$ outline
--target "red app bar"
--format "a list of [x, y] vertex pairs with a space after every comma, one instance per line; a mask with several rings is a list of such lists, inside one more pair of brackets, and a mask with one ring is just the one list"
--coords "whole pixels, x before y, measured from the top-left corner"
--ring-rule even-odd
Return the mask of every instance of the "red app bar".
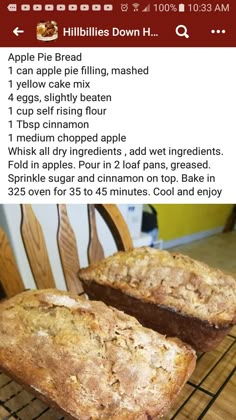
[[214, 0], [204, 3], [200, 1], [190, 1], [182, 2], [174, 0], [158, 2], [152, 2], [144, 1], [140, 2], [122, 1], [82, 1], [44, 0], [26, 1], [2, 0], [0, 4], [0, 15], [2, 27], [2, 36], [0, 40], [0, 46], [7, 47], [107, 47], [236, 47], [236, 27], [235, 23], [236, 11], [236, 0], [218, 2]]

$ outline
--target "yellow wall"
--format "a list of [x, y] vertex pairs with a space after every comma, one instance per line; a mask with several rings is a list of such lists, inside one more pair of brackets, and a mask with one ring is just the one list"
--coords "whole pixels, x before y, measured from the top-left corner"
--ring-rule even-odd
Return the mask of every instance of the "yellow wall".
[[169, 240], [207, 230], [222, 226], [225, 224], [226, 220], [232, 209], [233, 205], [201, 204], [196, 205], [188, 204], [171, 204], [167, 205], [163, 204], [157, 204], [153, 206], [157, 209], [158, 215], [159, 232], [158, 237], [164, 240]]

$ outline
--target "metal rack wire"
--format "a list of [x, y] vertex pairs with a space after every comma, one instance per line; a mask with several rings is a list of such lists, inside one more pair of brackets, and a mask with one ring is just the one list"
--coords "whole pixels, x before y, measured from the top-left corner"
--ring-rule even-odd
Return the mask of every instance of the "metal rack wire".
[[[200, 420], [204, 418], [211, 420], [215, 418], [222, 418], [216, 411], [216, 401], [223, 393], [235, 373], [236, 341], [236, 327], [231, 334], [227, 336], [220, 346], [214, 352], [203, 353], [198, 356], [197, 366], [195, 371], [192, 376], [183, 389], [176, 403], [169, 414], [162, 420], [183, 420], [187, 419], [196, 420]], [[232, 413], [228, 418], [234, 418], [234, 414], [235, 407], [229, 406], [229, 401], [224, 401], [222, 397], [219, 404], [226, 404], [222, 408], [225, 412]], [[235, 400], [233, 394], [231, 399]]]
[[23, 420], [66, 420], [65, 418], [58, 414], [48, 407], [38, 399], [25, 390], [18, 384], [12, 380], [6, 375], [4, 373], [0, 373], [0, 420], [8, 420], [12, 419]]
[[[229, 353], [233, 346], [235, 346], [236, 341], [235, 337], [232, 343], [216, 362], [214, 366], [208, 371], [199, 384], [195, 384], [190, 381], [188, 383], [193, 389], [191, 393], [181, 406], [177, 409], [175, 413], [171, 418], [171, 420], [176, 419], [178, 418], [178, 414], [181, 412], [184, 407], [197, 391], [199, 391], [204, 394], [205, 394], [210, 397], [211, 397], [209, 402], [208, 403], [197, 418], [197, 420], [202, 420], [205, 415], [213, 404], [232, 376], [235, 372], [236, 367], [229, 373], [224, 381], [220, 387], [215, 393], [210, 391], [206, 389], [202, 386], [203, 382], [210, 376], [213, 371], [221, 362], [225, 356]], [[204, 352], [198, 359], [199, 360], [203, 355], [204, 357]]]

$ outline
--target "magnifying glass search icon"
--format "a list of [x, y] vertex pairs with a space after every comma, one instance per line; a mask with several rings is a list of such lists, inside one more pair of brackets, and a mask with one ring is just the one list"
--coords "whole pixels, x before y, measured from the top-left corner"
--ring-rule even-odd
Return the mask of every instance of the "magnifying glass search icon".
[[181, 37], [184, 37], [189, 38], [189, 36], [187, 32], [188, 31], [186, 26], [184, 25], [178, 25], [176, 28], [176, 34]]

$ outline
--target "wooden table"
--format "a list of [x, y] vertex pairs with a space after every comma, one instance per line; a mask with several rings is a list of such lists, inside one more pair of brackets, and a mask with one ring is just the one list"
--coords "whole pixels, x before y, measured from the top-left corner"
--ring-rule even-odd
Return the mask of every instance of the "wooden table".
[[[162, 420], [169, 420], [173, 419], [182, 420], [186, 419], [195, 420], [232, 420], [236, 418], [235, 396], [236, 384], [235, 364], [236, 356], [236, 326], [215, 351], [199, 355], [196, 369], [189, 381], [184, 387], [171, 411]], [[65, 418], [57, 414], [51, 409], [20, 386], [4, 374], [0, 372], [0, 420], [14, 419], [23, 420], [61, 420]]]

